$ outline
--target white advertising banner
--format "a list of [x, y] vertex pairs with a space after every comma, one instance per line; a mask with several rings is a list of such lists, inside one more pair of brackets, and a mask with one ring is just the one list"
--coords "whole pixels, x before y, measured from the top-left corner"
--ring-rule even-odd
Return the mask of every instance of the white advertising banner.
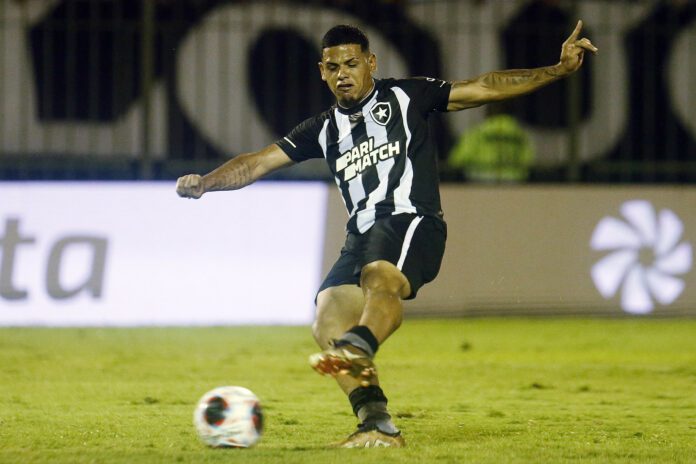
[[313, 318], [313, 299], [320, 280], [326, 208], [327, 186], [321, 183], [259, 183], [238, 191], [210, 193], [195, 201], [177, 197], [173, 182], [120, 182], [114, 183], [0, 182], [0, 326], [50, 325], [65, 326], [120, 325], [308, 324]]

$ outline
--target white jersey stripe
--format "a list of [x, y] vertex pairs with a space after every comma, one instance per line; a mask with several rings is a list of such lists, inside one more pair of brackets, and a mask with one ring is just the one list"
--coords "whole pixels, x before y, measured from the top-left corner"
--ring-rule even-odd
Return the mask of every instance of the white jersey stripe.
[[[395, 209], [392, 214], [409, 213], [415, 213], [416, 209], [410, 199], [411, 192], [413, 181], [413, 168], [410, 158], [406, 155], [404, 170], [399, 182], [399, 186], [395, 189], [393, 194]], [[407, 117], [410, 99], [406, 93], [400, 88], [395, 86], [391, 90], [396, 95], [402, 116], [404, 130], [406, 135], [406, 146], [405, 153], [410, 153], [410, 144], [412, 136], [408, 123]]]
[[418, 216], [412, 220], [406, 232], [402, 246], [401, 253], [399, 259], [397, 263], [397, 269], [402, 270], [405, 259], [406, 259], [412, 238], [415, 232], [416, 228], [423, 218], [422, 216]]
[[[376, 217], [376, 210], [375, 205], [386, 198], [388, 191], [389, 176], [388, 174], [396, 162], [391, 158], [377, 164], [378, 175], [380, 182], [377, 188], [370, 193], [364, 209], [357, 213], [357, 224], [358, 230], [362, 233], [369, 229], [374, 224]], [[379, 93], [377, 91], [374, 96], [367, 104], [362, 107], [367, 136], [374, 138], [374, 146], [377, 147], [389, 142], [387, 130], [386, 126], [378, 124], [370, 117], [367, 116]]]
[[329, 123], [329, 119], [327, 118], [324, 122], [324, 123], [318, 137], [318, 142], [321, 148], [325, 159], [327, 158], [327, 144], [326, 140], [327, 136], [327, 131]]

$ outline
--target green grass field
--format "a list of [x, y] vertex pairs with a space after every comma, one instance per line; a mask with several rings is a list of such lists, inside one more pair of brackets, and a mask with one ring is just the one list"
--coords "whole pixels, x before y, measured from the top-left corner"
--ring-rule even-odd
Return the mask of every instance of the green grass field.
[[[93, 463], [209, 462], [278, 463], [433, 463], [696, 462], [696, 320], [497, 319], [407, 320], [398, 333], [383, 346], [377, 358], [390, 407], [409, 445], [406, 449], [336, 450], [325, 446], [350, 434], [356, 422], [345, 399], [330, 379], [318, 376], [306, 365], [307, 356], [315, 350], [308, 327], [263, 327], [132, 329], [0, 329], [0, 463], [46, 462]], [[266, 433], [257, 447], [246, 450], [209, 450], [198, 441], [192, 425], [192, 411], [197, 400], [205, 391], [220, 385], [241, 385], [250, 388], [262, 399], [266, 416]]]

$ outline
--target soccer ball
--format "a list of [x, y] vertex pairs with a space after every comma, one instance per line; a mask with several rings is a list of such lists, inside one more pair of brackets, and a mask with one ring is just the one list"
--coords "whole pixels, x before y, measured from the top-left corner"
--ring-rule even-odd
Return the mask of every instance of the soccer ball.
[[214, 389], [204, 394], [199, 401], [194, 412], [193, 422], [201, 440], [212, 447], [226, 447], [245, 448], [253, 446], [261, 437], [263, 425], [263, 416], [259, 400], [254, 393], [244, 387], [234, 386], [222, 386]]

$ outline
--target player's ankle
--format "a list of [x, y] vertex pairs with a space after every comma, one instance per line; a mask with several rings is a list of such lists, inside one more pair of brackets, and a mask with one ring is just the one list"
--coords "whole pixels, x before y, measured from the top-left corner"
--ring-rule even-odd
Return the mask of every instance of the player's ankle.
[[350, 392], [349, 398], [354, 414], [362, 423], [369, 422], [374, 422], [392, 419], [387, 410], [387, 406], [388, 400], [381, 388], [377, 385], [364, 386], [359, 387]]
[[400, 433], [400, 431], [391, 420], [391, 418], [387, 419], [375, 421], [375, 426], [379, 431], [388, 435], [396, 435]]
[[379, 386], [374, 385], [367, 387], [362, 387], [351, 392], [350, 398], [355, 414], [361, 423], [360, 428], [371, 429], [376, 429], [388, 435], [395, 435], [399, 433], [399, 429], [395, 426], [387, 409], [387, 404], [388, 400]]
[[362, 326], [355, 326], [349, 330], [339, 339], [334, 342], [334, 347], [339, 347], [349, 345], [365, 353], [369, 358], [373, 358], [379, 347], [379, 343], [370, 329], [366, 326]]

